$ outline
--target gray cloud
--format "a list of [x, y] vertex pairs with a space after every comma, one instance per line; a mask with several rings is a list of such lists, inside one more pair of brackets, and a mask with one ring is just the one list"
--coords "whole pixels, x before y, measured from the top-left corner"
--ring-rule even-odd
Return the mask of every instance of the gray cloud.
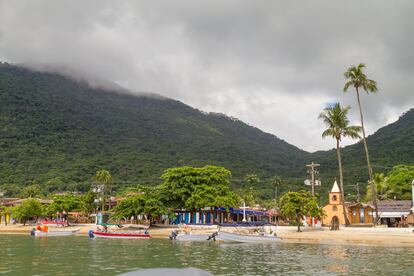
[[149, 91], [181, 100], [204, 111], [222, 112], [256, 126], [309, 151], [334, 147], [333, 141], [321, 139], [322, 124], [316, 118], [327, 102], [338, 101], [345, 105], [352, 104], [351, 121], [358, 124], [358, 112], [354, 92], [342, 93], [343, 73], [352, 63], [364, 62], [368, 65], [367, 72], [370, 77], [377, 80], [380, 90], [378, 95], [362, 95], [368, 133], [372, 133], [380, 127], [397, 119], [399, 115], [413, 106], [414, 66], [414, 35], [412, 37], [414, 4], [410, 1], [246, 1], [52, 1], [0, 1], [0, 60], [42, 68], [56, 68], [92, 81], [103, 80], [116, 83], [133, 91]]

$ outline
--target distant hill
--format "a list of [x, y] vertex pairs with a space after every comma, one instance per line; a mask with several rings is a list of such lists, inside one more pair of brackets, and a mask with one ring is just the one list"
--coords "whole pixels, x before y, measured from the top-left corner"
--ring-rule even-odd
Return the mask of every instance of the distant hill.
[[93, 88], [86, 84], [77, 82], [56, 74], [35, 72], [3, 63], [0, 67], [0, 183], [13, 183], [26, 184], [32, 182], [42, 183], [59, 176], [64, 182], [89, 182], [97, 169], [104, 168], [110, 170], [117, 182], [146, 183], [159, 182], [159, 177], [166, 168], [184, 165], [202, 166], [207, 164], [220, 165], [231, 169], [236, 180], [249, 173], [256, 173], [263, 176], [278, 174], [288, 177], [294, 177], [299, 167], [303, 166], [308, 153], [272, 135], [263, 132], [236, 119], [220, 114], [204, 113], [178, 101], [153, 95], [136, 96]]
[[[377, 132], [367, 137], [367, 141], [372, 165], [374, 172], [386, 172], [392, 169], [392, 167], [398, 164], [414, 164], [414, 109], [410, 109], [401, 116], [397, 121], [379, 129]], [[368, 173], [366, 164], [365, 153], [362, 142], [345, 147], [342, 150], [345, 173], [345, 178], [349, 185], [358, 182], [364, 182], [368, 177]], [[317, 160], [321, 165], [321, 171], [325, 171], [323, 174], [325, 179], [332, 179], [335, 177], [337, 168], [336, 150], [319, 151], [312, 154], [312, 159]]]
[[[88, 85], [57, 74], [37, 72], [4, 63], [0, 65], [0, 184], [11, 184], [26, 185], [34, 182], [42, 185], [51, 180], [59, 179], [65, 187], [82, 184], [84, 189], [89, 185], [96, 170], [106, 168], [112, 173], [118, 186], [139, 183], [155, 184], [159, 182], [159, 177], [166, 168], [185, 165], [203, 166], [207, 164], [225, 166], [233, 172], [233, 186], [239, 186], [246, 174], [255, 173], [265, 179], [277, 174], [290, 180], [283, 189], [300, 188], [306, 175], [305, 164], [311, 160], [321, 164], [321, 177], [324, 185], [319, 191], [326, 192], [338, 171], [335, 151], [306, 152], [272, 135], [222, 114], [204, 113], [178, 101], [156, 95], [133, 96], [124, 92], [93, 88]], [[375, 168], [385, 170], [399, 163], [414, 164], [414, 110], [410, 110], [396, 122], [381, 129], [367, 139]], [[361, 143], [343, 148], [346, 178], [349, 183], [366, 179], [366, 167]], [[264, 181], [258, 188], [272, 194], [269, 182]]]

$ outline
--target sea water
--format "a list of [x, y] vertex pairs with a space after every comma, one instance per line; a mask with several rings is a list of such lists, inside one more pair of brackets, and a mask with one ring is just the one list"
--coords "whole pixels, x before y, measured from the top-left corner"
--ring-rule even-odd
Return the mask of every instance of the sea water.
[[115, 275], [143, 268], [180, 268], [191, 267], [204, 270], [214, 275], [414, 275], [414, 248], [401, 248], [370, 246], [358, 246], [280, 243], [266, 244], [240, 244], [205, 242], [183, 242], [164, 239], [134, 240], [100, 239], [91, 239], [85, 236], [54, 237], [40, 238], [18, 235], [0, 235], [0, 274], [11, 275]]

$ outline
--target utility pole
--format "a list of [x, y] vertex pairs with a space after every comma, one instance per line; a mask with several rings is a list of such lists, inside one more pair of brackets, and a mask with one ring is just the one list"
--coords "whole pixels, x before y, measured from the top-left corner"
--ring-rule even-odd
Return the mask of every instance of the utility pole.
[[311, 174], [311, 180], [312, 192], [312, 196], [314, 196], [315, 182], [315, 174], [319, 172], [314, 168], [316, 168], [320, 166], [320, 164], [315, 164], [312, 160], [312, 162], [311, 164], [307, 164], [306, 167], [310, 167], [310, 169], [308, 171], [309, 174]]
[[[306, 167], [309, 167], [308, 173], [311, 174], [311, 182], [312, 192], [312, 196], [314, 196], [315, 184], [315, 174], [319, 172], [315, 169], [321, 165], [319, 164], [315, 164], [312, 160], [312, 162], [311, 164], [307, 164]], [[314, 226], [314, 219], [315, 218], [311, 217], [311, 222], [313, 228]], [[305, 183], [306, 185], [306, 182]]]

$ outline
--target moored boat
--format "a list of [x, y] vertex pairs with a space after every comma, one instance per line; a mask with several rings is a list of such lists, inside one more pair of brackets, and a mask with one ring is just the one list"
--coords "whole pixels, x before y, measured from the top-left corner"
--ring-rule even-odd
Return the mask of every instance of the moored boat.
[[30, 233], [31, 236], [41, 237], [58, 236], [68, 236], [73, 235], [79, 232], [80, 229], [76, 228], [78, 229], [64, 230], [50, 230], [46, 231], [32, 230]]
[[186, 233], [178, 234], [177, 231], [172, 231], [169, 237], [170, 240], [189, 241], [216, 241], [217, 233], [218, 232], [215, 232], [211, 234], [198, 234]]
[[134, 233], [118, 232], [120, 233], [114, 232], [106, 232], [96, 231], [90, 230], [88, 233], [89, 237], [94, 238], [109, 238], [128, 239], [146, 239], [150, 238], [150, 234], [146, 232], [147, 233]]
[[251, 243], [258, 242], [278, 242], [282, 240], [281, 238], [276, 236], [263, 234], [264, 235], [258, 234], [244, 234], [225, 232], [221, 231], [219, 232], [218, 233], [218, 239], [222, 240], [226, 242], [242, 242], [246, 243], [251, 242]]

